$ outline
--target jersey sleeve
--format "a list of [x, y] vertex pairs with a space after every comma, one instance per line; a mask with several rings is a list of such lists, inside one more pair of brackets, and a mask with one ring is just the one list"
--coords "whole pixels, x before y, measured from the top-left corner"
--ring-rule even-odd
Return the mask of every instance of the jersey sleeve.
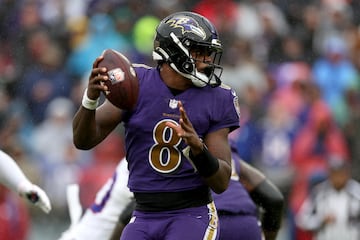
[[214, 104], [217, 106], [214, 109], [213, 120], [212, 118], [213, 124], [209, 131], [211, 132], [223, 128], [229, 128], [230, 132], [240, 127], [239, 121], [240, 117], [240, 109], [238, 99], [236, 92], [226, 85], [222, 84], [219, 88], [220, 88], [215, 98], [216, 100]]

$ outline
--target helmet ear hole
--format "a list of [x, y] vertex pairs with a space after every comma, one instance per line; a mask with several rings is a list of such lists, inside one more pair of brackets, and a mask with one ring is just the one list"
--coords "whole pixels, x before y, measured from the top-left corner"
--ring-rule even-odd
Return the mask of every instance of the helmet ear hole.
[[175, 54], [173, 58], [172, 57], [174, 65], [181, 71], [182, 71], [187, 74], [191, 74], [192, 73], [194, 69], [194, 65], [192, 59], [188, 57], [189, 56], [182, 54], [184, 55], [177, 54], [175, 58]]
[[194, 68], [193, 64], [189, 61], [185, 61], [184, 63], [183, 61], [182, 68], [188, 73], [192, 73], [194, 69]]

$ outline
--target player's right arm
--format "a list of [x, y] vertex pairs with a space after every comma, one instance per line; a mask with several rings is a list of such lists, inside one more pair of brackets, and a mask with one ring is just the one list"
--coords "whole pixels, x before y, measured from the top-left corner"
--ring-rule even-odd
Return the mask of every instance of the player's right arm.
[[186, 142], [189, 147], [189, 152], [185, 154], [195, 167], [200, 176], [204, 178], [208, 186], [216, 193], [221, 193], [227, 189], [230, 180], [231, 172], [231, 152], [228, 140], [229, 128], [222, 128], [207, 134], [202, 141], [197, 134], [191, 122], [186, 113], [182, 103], [179, 100], [178, 107], [179, 105], [180, 117], [179, 124], [175, 124], [172, 122], [167, 122], [166, 125], [174, 130], [180, 138], [181, 137]]
[[99, 63], [104, 57], [99, 57], [94, 61], [92, 70], [89, 78], [88, 85], [83, 97], [82, 105], [80, 106], [73, 119], [73, 141], [75, 146], [80, 149], [86, 150], [92, 148], [102, 141], [121, 121], [122, 117], [122, 111], [106, 100], [101, 106], [97, 107], [97, 103], [101, 93], [108, 90], [107, 86], [101, 83], [108, 79], [106, 68], [99, 68], [97, 67]]

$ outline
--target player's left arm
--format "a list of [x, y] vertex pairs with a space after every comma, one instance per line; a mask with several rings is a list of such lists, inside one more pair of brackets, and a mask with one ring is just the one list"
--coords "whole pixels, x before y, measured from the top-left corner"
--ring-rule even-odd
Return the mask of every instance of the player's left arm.
[[[207, 183], [215, 192], [220, 193], [226, 190], [228, 186], [230, 180], [231, 174], [231, 153], [230, 146], [228, 141], [228, 137], [229, 129], [225, 128], [207, 134], [204, 139], [204, 143], [210, 156], [207, 158], [209, 159], [213, 158], [214, 163], [216, 159], [218, 163], [218, 169], [211, 175], [204, 178]], [[208, 165], [213, 164], [210, 160]]]
[[240, 181], [248, 191], [253, 201], [264, 210], [261, 220], [262, 224], [262, 229], [266, 240], [275, 240], [279, 230], [281, 226], [281, 222], [283, 214], [284, 203], [284, 199], [283, 195], [277, 187], [261, 172], [247, 163], [240, 159]]
[[46, 213], [50, 213], [51, 207], [50, 200], [46, 194], [41, 188], [34, 184], [28, 179], [20, 168], [16, 163], [14, 159], [6, 153], [0, 150], [0, 183], [1, 183], [13, 191], [17, 192], [22, 197], [32, 204], [33, 204], [41, 209]]
[[211, 189], [216, 193], [221, 193], [227, 189], [231, 175], [231, 153], [228, 138], [229, 129], [225, 128], [214, 131], [206, 135], [202, 141], [198, 135], [186, 113], [186, 112], [181, 102], [178, 102], [180, 114], [179, 125], [172, 122], [167, 122], [166, 125], [174, 130], [180, 138], [181, 137], [189, 147], [183, 152], [193, 165], [197, 171], [205, 180]]

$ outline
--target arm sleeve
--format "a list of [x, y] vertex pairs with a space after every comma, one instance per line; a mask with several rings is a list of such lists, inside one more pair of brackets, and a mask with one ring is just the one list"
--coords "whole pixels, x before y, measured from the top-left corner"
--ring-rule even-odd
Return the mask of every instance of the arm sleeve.
[[21, 183], [25, 182], [29, 182], [29, 181], [20, 168], [16, 163], [14, 159], [4, 152], [0, 150], [0, 183], [4, 185], [10, 189], [16, 192], [18, 192], [18, 188]]
[[284, 205], [284, 198], [282, 194], [276, 186], [269, 181], [270, 180], [264, 179], [253, 191], [249, 192], [252, 199], [256, 204], [264, 209], [264, 212], [262, 218], [262, 228], [265, 230], [276, 231], [280, 229], [283, 211]]

